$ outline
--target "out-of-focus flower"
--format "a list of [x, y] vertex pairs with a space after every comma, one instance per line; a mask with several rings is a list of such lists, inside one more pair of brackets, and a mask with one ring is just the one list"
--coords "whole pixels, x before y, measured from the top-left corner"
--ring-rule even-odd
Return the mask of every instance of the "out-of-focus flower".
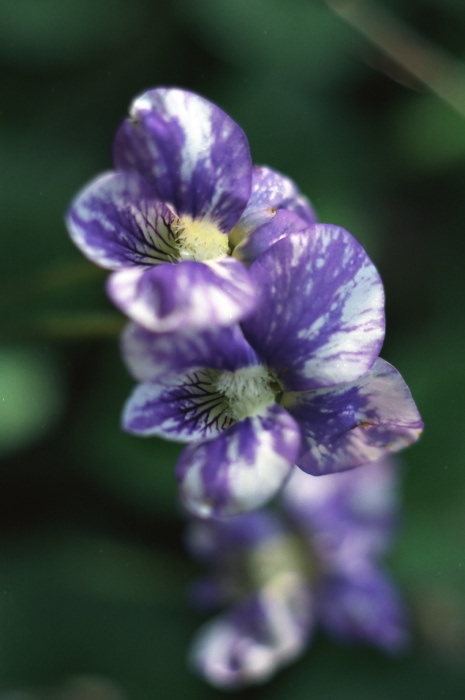
[[[124, 429], [142, 436], [156, 435], [190, 443], [182, 453], [177, 470], [183, 500], [190, 512], [204, 517], [229, 515], [257, 508], [280, 489], [295, 463], [305, 471], [318, 475], [344, 470], [378, 459], [388, 452], [399, 450], [417, 439], [423, 424], [405, 382], [393, 367], [377, 357], [384, 337], [384, 295], [380, 277], [363, 248], [348, 232], [334, 225], [313, 224], [304, 233], [289, 233], [259, 255], [249, 268], [259, 290], [256, 309], [241, 325], [196, 333], [154, 334], [136, 326], [130, 326], [124, 337], [123, 352], [132, 375], [141, 382], [127, 403], [123, 418]], [[255, 233], [259, 238], [267, 225]]]
[[[218, 107], [197, 95], [180, 89], [161, 88], [148, 91], [133, 101], [129, 118], [123, 122], [115, 137], [113, 155], [115, 170], [99, 176], [77, 195], [67, 215], [67, 224], [71, 237], [84, 254], [101, 266], [115, 271], [109, 278], [107, 290], [113, 302], [131, 318], [151, 330], [166, 332], [185, 327], [200, 328], [229, 325], [246, 316], [255, 305], [256, 287], [245, 266], [234, 255], [234, 247], [244, 244], [238, 256], [246, 262], [266, 245], [282, 236], [290, 226], [295, 230], [315, 221], [313, 209], [289, 179], [268, 168], [253, 168], [247, 140], [241, 128]], [[245, 243], [251, 233], [267, 224], [273, 225], [248, 248]], [[278, 209], [286, 209], [286, 214], [273, 222]]]
[[278, 669], [300, 655], [308, 644], [315, 626], [320, 626], [336, 639], [347, 642], [365, 642], [392, 653], [403, 651], [408, 641], [405, 610], [397, 589], [381, 568], [380, 559], [390, 544], [397, 524], [397, 468], [386, 460], [366, 465], [352, 471], [315, 478], [296, 469], [281, 494], [279, 509], [249, 513], [225, 520], [191, 520], [188, 531], [188, 547], [194, 556], [209, 567], [209, 574], [191, 587], [194, 604], [204, 609], [228, 608], [199, 631], [192, 648], [191, 659], [197, 670], [211, 683], [222, 688], [234, 688], [265, 681]]

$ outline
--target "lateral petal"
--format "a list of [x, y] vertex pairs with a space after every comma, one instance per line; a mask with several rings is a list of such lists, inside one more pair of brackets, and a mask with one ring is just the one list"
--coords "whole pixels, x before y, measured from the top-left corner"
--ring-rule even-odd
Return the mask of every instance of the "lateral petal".
[[172, 212], [161, 202], [153, 198], [153, 193], [147, 183], [136, 174], [126, 173], [107, 173], [95, 179], [78, 194], [71, 205], [66, 218], [67, 227], [74, 242], [87, 257], [100, 266], [110, 269], [116, 269], [133, 265], [150, 265], [176, 260], [177, 251], [170, 225], [175, 218]]
[[295, 463], [303, 470], [315, 475], [326, 474], [347, 469], [378, 460], [386, 454], [400, 450], [417, 440], [423, 428], [421, 417], [406, 384], [396, 369], [382, 359], [378, 359], [372, 370], [357, 381], [323, 390], [291, 393], [284, 396], [283, 404], [300, 425], [303, 437], [302, 450]]
[[231, 420], [224, 411], [226, 407], [223, 396], [216, 391], [214, 385], [218, 372], [206, 369], [198, 369], [183, 373], [162, 375], [156, 382], [143, 382], [136, 387], [126, 403], [123, 411], [122, 426], [128, 432], [143, 436], [157, 436], [176, 441], [187, 442], [203, 440], [214, 437], [231, 425]]
[[276, 212], [282, 209], [295, 213], [308, 224], [316, 223], [316, 215], [308, 199], [302, 195], [293, 181], [284, 175], [266, 166], [254, 166], [252, 174], [252, 191], [246, 208], [230, 235], [231, 242], [235, 247], [246, 237], [258, 228], [273, 219]]

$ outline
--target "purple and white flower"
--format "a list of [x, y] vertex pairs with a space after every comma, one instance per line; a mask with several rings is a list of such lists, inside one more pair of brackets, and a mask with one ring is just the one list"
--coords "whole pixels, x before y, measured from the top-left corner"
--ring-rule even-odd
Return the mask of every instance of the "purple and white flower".
[[[113, 155], [115, 170], [99, 176], [77, 195], [67, 215], [67, 224], [71, 237], [84, 254], [100, 266], [114, 271], [108, 281], [107, 290], [113, 302], [132, 319], [151, 330], [166, 332], [188, 327], [195, 329], [230, 325], [247, 315], [255, 307], [256, 287], [244, 264], [234, 257], [234, 248], [245, 242], [252, 232], [272, 222], [278, 209], [284, 209], [297, 228], [316, 219], [308, 202], [289, 179], [268, 168], [253, 168], [246, 137], [241, 128], [219, 108], [198, 95], [179, 89], [160, 88], [148, 91], [133, 101], [129, 118], [122, 123], [115, 137]], [[255, 250], [261, 250], [264, 239], [276, 240], [290, 228], [289, 219], [278, 217], [270, 233], [261, 236]], [[243, 249], [243, 262], [249, 261], [254, 249]]]
[[122, 425], [127, 431], [144, 436], [154, 435], [187, 443], [176, 468], [182, 498], [189, 511], [203, 517], [232, 515], [261, 506], [282, 487], [295, 463], [306, 472], [319, 475], [352, 468], [378, 459], [415, 441], [422, 430], [422, 421], [405, 382], [392, 366], [377, 357], [384, 337], [384, 294], [378, 273], [362, 247], [347, 231], [336, 226], [315, 224], [302, 233], [291, 233], [278, 240], [254, 261], [249, 270], [258, 284], [257, 308], [239, 325], [195, 333], [155, 334], [132, 324], [123, 339], [123, 354], [132, 373], [140, 383], [126, 404]]
[[188, 531], [188, 547], [194, 556], [209, 567], [209, 573], [192, 587], [192, 601], [203, 610], [227, 609], [202, 627], [195, 639], [190, 656], [194, 667], [207, 681], [221, 688], [237, 688], [266, 681], [280, 668], [301, 655], [309, 643], [314, 629], [319, 626], [336, 639], [348, 643], [365, 642], [390, 653], [403, 651], [409, 639], [404, 606], [395, 586], [381, 568], [379, 560], [390, 544], [397, 524], [397, 469], [385, 460], [342, 474], [335, 474], [319, 479], [294, 469], [275, 511], [256, 511], [225, 520], [191, 520]]

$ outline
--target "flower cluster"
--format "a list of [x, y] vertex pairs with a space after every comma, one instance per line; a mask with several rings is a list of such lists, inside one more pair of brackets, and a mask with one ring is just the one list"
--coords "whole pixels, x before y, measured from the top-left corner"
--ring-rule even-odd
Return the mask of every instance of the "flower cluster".
[[231, 519], [216, 520], [192, 519], [188, 530], [187, 542], [192, 555], [210, 568], [209, 573], [193, 585], [191, 593], [194, 604], [205, 610], [228, 609], [202, 627], [192, 645], [191, 660], [196, 670], [211, 683], [221, 688], [236, 688], [266, 680], [277, 670], [299, 656], [309, 644], [313, 630], [319, 626], [338, 641], [368, 643], [390, 653], [401, 652], [409, 642], [404, 605], [390, 579], [381, 569], [380, 559], [390, 543], [397, 524], [397, 467], [385, 460], [355, 470], [318, 479], [295, 469], [281, 493], [277, 510], [262, 510], [243, 514]]
[[153, 89], [135, 100], [114, 141], [114, 170], [98, 177], [79, 193], [68, 212], [67, 222], [71, 238], [92, 261], [113, 271], [106, 286], [110, 298], [131, 320], [122, 340], [123, 356], [138, 384], [124, 408], [123, 429], [140, 436], [156, 436], [187, 443], [176, 468], [182, 499], [192, 514], [204, 517], [230, 516], [259, 507], [283, 487], [295, 464], [309, 474], [324, 475], [372, 462], [417, 440], [423, 425], [409, 390], [396, 369], [378, 357], [384, 336], [384, 294], [378, 272], [360, 244], [342, 227], [317, 222], [310, 204], [288, 178], [266, 167], [253, 167], [245, 134], [231, 118], [207, 100], [181, 89]]

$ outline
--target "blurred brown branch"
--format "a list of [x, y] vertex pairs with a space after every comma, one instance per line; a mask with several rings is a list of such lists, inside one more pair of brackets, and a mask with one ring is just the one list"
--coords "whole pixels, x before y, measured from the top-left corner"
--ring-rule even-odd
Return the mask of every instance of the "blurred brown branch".
[[388, 57], [410, 75], [415, 78], [465, 118], [465, 65], [437, 47], [380, 5], [364, 0], [326, 0], [327, 5], [340, 17], [353, 27], [381, 52]]

